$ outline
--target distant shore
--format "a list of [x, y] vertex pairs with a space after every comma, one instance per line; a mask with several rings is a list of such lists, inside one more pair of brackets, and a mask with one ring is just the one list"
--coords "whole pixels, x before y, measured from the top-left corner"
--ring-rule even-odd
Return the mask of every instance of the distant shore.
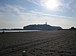
[[39, 30], [0, 30], [0, 32], [30, 32], [37, 31], [41, 31]]

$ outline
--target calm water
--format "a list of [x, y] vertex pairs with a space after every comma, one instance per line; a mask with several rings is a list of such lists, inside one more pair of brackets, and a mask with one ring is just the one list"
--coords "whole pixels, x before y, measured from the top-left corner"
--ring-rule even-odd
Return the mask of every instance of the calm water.
[[[41, 31], [39, 30], [4, 30], [4, 32], [28, 32], [37, 31]], [[0, 32], [3, 32], [3, 30], [0, 30]]]

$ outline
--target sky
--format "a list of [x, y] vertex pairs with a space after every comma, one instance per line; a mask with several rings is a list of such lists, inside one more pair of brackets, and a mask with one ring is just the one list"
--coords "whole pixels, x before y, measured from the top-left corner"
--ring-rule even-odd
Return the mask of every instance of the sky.
[[76, 26], [76, 0], [0, 0], [0, 29], [8, 29], [6, 28], [10, 29], [13, 28], [11, 29], [16, 28], [24, 28], [22, 27], [27, 25], [34, 24], [45, 24], [46, 21], [49, 25], [54, 26], [60, 26], [64, 29], [67, 29], [74, 26], [75, 28]]

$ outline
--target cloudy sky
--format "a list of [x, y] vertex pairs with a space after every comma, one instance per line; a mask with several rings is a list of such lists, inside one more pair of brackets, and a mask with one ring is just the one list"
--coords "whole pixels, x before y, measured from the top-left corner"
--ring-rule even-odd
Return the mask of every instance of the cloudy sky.
[[73, 26], [76, 27], [76, 0], [0, 0], [0, 29], [5, 28], [24, 28], [22, 27], [30, 24], [44, 24], [46, 21], [49, 25], [56, 26], [61, 26], [63, 28], [69, 28]]

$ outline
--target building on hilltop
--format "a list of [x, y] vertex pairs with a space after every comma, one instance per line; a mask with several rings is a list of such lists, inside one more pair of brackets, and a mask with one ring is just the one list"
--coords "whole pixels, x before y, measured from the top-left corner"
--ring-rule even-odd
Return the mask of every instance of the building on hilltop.
[[51, 26], [47, 24], [47, 21], [45, 24], [41, 24], [35, 25], [37, 24], [25, 26], [24, 25], [23, 29], [28, 30], [61, 30], [62, 28], [58, 26]]

